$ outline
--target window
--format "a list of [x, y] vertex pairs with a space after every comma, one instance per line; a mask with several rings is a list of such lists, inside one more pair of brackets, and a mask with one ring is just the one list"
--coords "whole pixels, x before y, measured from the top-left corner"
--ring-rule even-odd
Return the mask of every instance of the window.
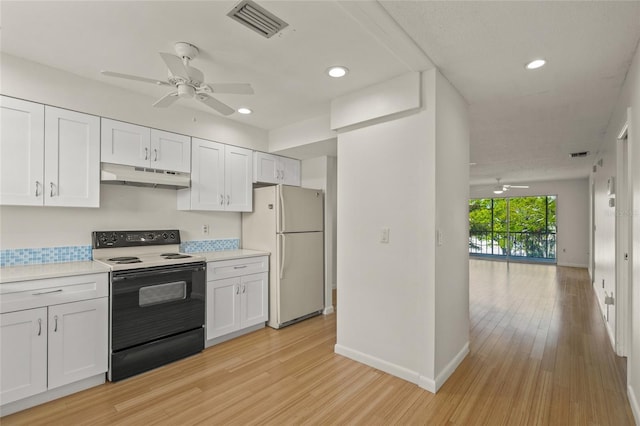
[[556, 196], [536, 196], [530, 197], [496, 198], [471, 199], [469, 203], [469, 253], [473, 255], [544, 261], [556, 261]]

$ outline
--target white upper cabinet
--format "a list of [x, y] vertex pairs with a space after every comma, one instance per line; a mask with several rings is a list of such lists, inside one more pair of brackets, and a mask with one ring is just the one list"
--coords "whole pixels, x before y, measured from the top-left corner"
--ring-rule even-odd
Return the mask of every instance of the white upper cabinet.
[[254, 159], [254, 181], [262, 183], [285, 184], [285, 185], [300, 186], [300, 160], [289, 158], [261, 152], [255, 152]]
[[151, 137], [149, 128], [128, 123], [102, 118], [101, 143], [101, 161], [109, 163], [120, 164], [141, 167], [149, 167], [150, 163], [150, 139]]
[[100, 175], [100, 124], [99, 117], [47, 106], [45, 110], [45, 149], [44, 186], [45, 205], [54, 206], [99, 207]]
[[128, 123], [102, 118], [101, 162], [189, 173], [191, 170], [191, 138], [188, 136], [162, 131]]
[[191, 138], [187, 136], [168, 132], [155, 129], [151, 129], [150, 138], [150, 163], [152, 168], [189, 173], [191, 170]]
[[252, 211], [252, 150], [245, 149], [205, 140], [193, 138], [192, 143], [192, 157], [191, 188], [178, 191], [178, 209], [185, 210], [236, 211]]
[[7, 205], [42, 205], [44, 189], [44, 106], [40, 104], [2, 96], [0, 100], [0, 204]]
[[1, 113], [0, 118], [1, 132], [0, 147], [1, 167], [0, 176], [1, 180], [0, 203], [6, 205], [36, 205], [82, 207], [99, 207], [100, 159], [100, 122], [98, 117], [90, 115], [1, 96]]

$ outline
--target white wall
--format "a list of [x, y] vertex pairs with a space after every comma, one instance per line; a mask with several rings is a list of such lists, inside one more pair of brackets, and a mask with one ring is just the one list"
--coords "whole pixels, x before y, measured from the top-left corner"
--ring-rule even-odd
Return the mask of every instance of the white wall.
[[588, 268], [590, 251], [589, 240], [589, 181], [587, 177], [583, 179], [574, 179], [554, 181], [528, 182], [530, 189], [511, 189], [506, 193], [499, 196], [493, 193], [493, 186], [482, 185], [470, 187], [470, 198], [492, 198], [506, 196], [512, 197], [527, 196], [557, 195], [557, 265]]
[[469, 281], [468, 256], [468, 238], [469, 144], [470, 135], [468, 113], [466, 103], [456, 90], [441, 74], [436, 73], [436, 215], [435, 219], [436, 231], [440, 233], [440, 242], [436, 241], [435, 260], [436, 267], [435, 286], [435, 338], [435, 362], [436, 388], [447, 378], [456, 366], [447, 364], [458, 361], [468, 353], [469, 329]]
[[[2, 248], [50, 247], [64, 245], [90, 245], [90, 231], [102, 229], [141, 229], [176, 227], [183, 231], [183, 239], [240, 238], [240, 213], [194, 212], [176, 212], [176, 190], [114, 186], [102, 184], [101, 189], [101, 205], [100, 209], [0, 206], [0, 242]], [[150, 107], [155, 99], [2, 53], [0, 65], [0, 89], [2, 94], [106, 117], [264, 151], [268, 148], [267, 131], [241, 124], [212, 114], [179, 106], [163, 109]], [[201, 224], [210, 224], [211, 234], [206, 237], [200, 233]]]
[[[631, 115], [629, 125], [630, 162], [632, 171], [633, 203], [632, 216], [632, 281], [631, 348], [627, 361], [628, 377], [627, 381], [629, 398], [636, 422], [640, 425], [640, 47], [636, 52], [631, 66], [627, 74], [625, 82], [608, 127], [601, 150], [605, 152], [603, 163], [603, 170], [598, 170], [594, 177], [596, 185], [596, 227], [605, 226], [610, 230], [612, 225], [611, 209], [604, 207], [603, 203], [606, 193], [606, 176], [615, 175], [615, 169], [609, 169], [607, 165], [615, 162], [615, 143], [619, 132], [627, 118], [627, 108], [631, 107]], [[614, 234], [603, 235], [597, 227], [595, 236], [596, 252], [596, 261], [602, 260], [606, 265], [607, 271], [611, 268], [610, 256], [615, 252], [611, 240]], [[597, 263], [595, 273], [599, 275], [601, 266]]]
[[[457, 93], [433, 70], [421, 73], [421, 106], [419, 110], [408, 111], [380, 120], [372, 120], [370, 114], [360, 114], [368, 120], [364, 126], [339, 133], [338, 138], [338, 319], [336, 352], [418, 384], [434, 393], [465, 354], [468, 340], [468, 275], [463, 271], [447, 275], [443, 268], [452, 266], [459, 269], [467, 264], [466, 207], [468, 191], [468, 130], [465, 105]], [[450, 206], [437, 206], [437, 185], [445, 185], [451, 196], [442, 194], [441, 202], [460, 206], [462, 213], [442, 220], [438, 224], [451, 239], [436, 249], [435, 234], [438, 211], [442, 217]], [[436, 306], [441, 300], [451, 308], [445, 321], [436, 322]], [[436, 121], [437, 89], [442, 91], [442, 114]], [[382, 228], [390, 228], [389, 244], [379, 242]], [[441, 265], [437, 265], [436, 250], [441, 250], [441, 258], [451, 256]], [[436, 122], [442, 126], [441, 141], [436, 138]], [[375, 97], [375, 91], [368, 88], [364, 93], [365, 98]], [[353, 109], [341, 103], [341, 109], [347, 113]], [[337, 122], [353, 122], [344, 117], [336, 117]], [[361, 105], [355, 93], [348, 98]], [[382, 87], [380, 103], [388, 87]], [[439, 168], [452, 167], [448, 172]]]

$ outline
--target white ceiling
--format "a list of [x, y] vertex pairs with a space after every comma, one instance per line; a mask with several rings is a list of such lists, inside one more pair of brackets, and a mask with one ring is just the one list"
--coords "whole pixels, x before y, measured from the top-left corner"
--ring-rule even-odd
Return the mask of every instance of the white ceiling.
[[[103, 1], [40, 2], [3, 0], [0, 4], [1, 51], [158, 98], [168, 91], [163, 87], [101, 76], [100, 69], [161, 79], [167, 71], [157, 52], [173, 52], [173, 42], [185, 41], [198, 45], [202, 54], [191, 63], [203, 71], [207, 82], [250, 82], [255, 89], [255, 96], [218, 95], [219, 99], [233, 107], [248, 106], [255, 111], [251, 116], [233, 115], [229, 118], [269, 130], [328, 113], [330, 99], [417, 68], [415, 61], [407, 60], [406, 52], [419, 46], [470, 103], [471, 129], [471, 161], [479, 163], [471, 168], [472, 183], [488, 183], [498, 176], [508, 183], [588, 175], [640, 36], [640, 2], [511, 2], [397, 1], [381, 2], [383, 14], [351, 15], [359, 2], [257, 0], [260, 4], [289, 24], [282, 33], [267, 40], [225, 16], [238, 1], [151, 1], [129, 2]], [[344, 64], [352, 70], [345, 79], [330, 79], [323, 71], [332, 64]], [[303, 156], [335, 152], [335, 144], [324, 143], [299, 152]], [[548, 66], [536, 71], [524, 71], [524, 62], [540, 56], [548, 59]], [[569, 152], [589, 150], [593, 154], [585, 159], [569, 160]], [[389, 29], [390, 21], [411, 37], [403, 39]], [[195, 101], [179, 100], [181, 104], [206, 109]]]

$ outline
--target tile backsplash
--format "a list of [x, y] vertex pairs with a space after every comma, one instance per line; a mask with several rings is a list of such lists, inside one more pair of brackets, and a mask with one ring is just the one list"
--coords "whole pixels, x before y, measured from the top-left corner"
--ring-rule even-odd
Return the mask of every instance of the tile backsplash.
[[84, 261], [92, 260], [91, 245], [85, 246], [68, 246], [56, 247], [34, 248], [6, 249], [0, 250], [0, 267], [33, 264]]
[[[92, 250], [90, 245], [85, 246], [72, 246], [33, 248], [6, 249], [0, 250], [0, 267], [34, 264], [86, 261], [92, 260]], [[240, 245], [240, 239], [216, 239], [214, 240], [204, 240], [184, 241], [180, 246], [180, 251], [190, 253], [239, 249]]]
[[235, 250], [240, 248], [240, 239], [217, 239], [213, 240], [197, 240], [181, 242], [180, 251], [188, 253], [207, 252], [212, 251]]

